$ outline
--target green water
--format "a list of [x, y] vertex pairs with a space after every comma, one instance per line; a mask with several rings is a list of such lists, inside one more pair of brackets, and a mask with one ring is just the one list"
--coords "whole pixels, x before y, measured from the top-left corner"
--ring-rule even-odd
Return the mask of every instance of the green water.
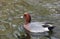
[[[26, 37], [25, 36], [26, 36], [26, 34], [25, 31], [20, 27], [23, 26], [24, 23], [24, 19], [21, 19], [20, 16], [22, 16], [24, 14], [24, 12], [29, 12], [31, 14], [32, 17], [32, 21], [39, 21], [39, 22], [42, 22], [43, 21], [53, 22], [56, 27], [53, 31], [53, 33], [49, 33], [49, 37], [43, 36], [43, 37], [40, 37], [40, 39], [60, 39], [60, 34], [59, 33], [60, 33], [60, 19], [59, 19], [59, 16], [55, 16], [56, 13], [58, 14], [59, 13], [59, 9], [60, 7], [58, 6], [59, 3], [58, 3], [59, 0], [56, 0], [54, 1], [54, 0], [49, 1], [49, 0], [40, 0], [40, 1], [38, 0], [37, 2], [36, 0], [35, 1], [34, 0], [33, 1], [31, 0], [30, 2], [29, 0], [0, 0], [0, 28], [1, 26], [6, 27], [4, 28], [5, 30], [2, 30], [0, 29], [0, 39], [19, 39], [15, 37], [15, 35], [14, 35], [15, 33], [19, 33], [20, 34], [20, 37], [21, 39], [25, 39]], [[49, 4], [52, 4], [53, 5], [47, 6], [46, 4], [50, 5]], [[33, 37], [33, 39], [37, 39]], [[54, 4], [54, 3], [57, 3], [57, 4]], [[46, 5], [45, 7], [44, 5]], [[48, 7], [50, 7], [49, 9]], [[20, 28], [20, 30], [18, 28]], [[52, 6], [50, 7], [50, 6]], [[56, 6], [54, 7], [54, 6]], [[51, 8], [51, 7], [53, 7]], [[55, 8], [55, 7], [57, 7]], [[56, 10], [54, 11], [54, 10]], [[38, 39], [39, 39], [39, 38]]]

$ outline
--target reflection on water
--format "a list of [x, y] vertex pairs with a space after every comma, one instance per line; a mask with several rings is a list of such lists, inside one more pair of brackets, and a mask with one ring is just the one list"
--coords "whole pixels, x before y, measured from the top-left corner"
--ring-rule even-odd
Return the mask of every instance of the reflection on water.
[[53, 31], [49, 31], [48, 34], [49, 35], [39, 36], [31, 36], [31, 38], [29, 38], [29, 36], [25, 39], [59, 39], [53, 36], [54, 32]]

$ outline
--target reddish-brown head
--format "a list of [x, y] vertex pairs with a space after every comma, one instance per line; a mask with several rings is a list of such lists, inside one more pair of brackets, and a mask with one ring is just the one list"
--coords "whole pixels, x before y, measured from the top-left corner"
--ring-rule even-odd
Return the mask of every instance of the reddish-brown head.
[[25, 12], [24, 15], [25, 20], [25, 24], [27, 24], [31, 22], [31, 17], [29, 13]]

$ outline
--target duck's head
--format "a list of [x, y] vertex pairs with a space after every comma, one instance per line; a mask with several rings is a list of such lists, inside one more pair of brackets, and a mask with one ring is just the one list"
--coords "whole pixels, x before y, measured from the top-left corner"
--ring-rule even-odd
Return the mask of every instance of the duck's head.
[[24, 13], [25, 24], [27, 24], [31, 22], [31, 17], [29, 13], [27, 12]]

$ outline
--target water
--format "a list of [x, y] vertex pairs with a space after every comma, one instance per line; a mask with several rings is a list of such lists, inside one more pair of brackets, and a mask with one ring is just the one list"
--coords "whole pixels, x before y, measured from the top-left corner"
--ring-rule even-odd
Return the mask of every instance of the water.
[[[45, 22], [52, 22], [52, 23], [55, 23], [52, 25], [57, 26], [53, 29], [53, 32], [49, 32], [49, 35], [48, 36], [43, 35], [43, 36], [40, 36], [40, 38], [39, 37], [37, 38], [37, 36], [35, 37], [34, 36], [31, 36], [32, 37], [32, 39], [60, 39], [60, 14], [55, 14], [55, 13], [60, 13], [60, 0], [52, 0], [50, 1], [49, 0], [48, 1], [47, 0], [45, 1], [45, 0], [36, 0], [34, 1], [34, 0], [28, 0], [28, 1], [26, 0], [23, 1], [22, 0], [0, 0], [0, 24], [1, 26], [0, 27], [2, 26], [2, 27], [4, 27], [5, 31], [3, 32], [0, 31], [0, 33], [2, 33], [3, 35], [0, 34], [0, 39], [18, 39], [18, 38], [14, 37], [14, 35], [13, 35], [15, 31], [18, 31], [21, 34], [19, 35], [21, 37], [21, 39], [28, 39], [25, 37], [26, 35], [24, 29], [21, 29], [21, 26], [23, 26], [23, 24], [24, 22], [23, 22], [24, 19], [21, 19], [19, 17], [24, 14], [23, 14], [25, 11], [30, 12], [31, 15], [32, 17], [32, 23], [33, 21], [39, 21], [40, 22], [41, 21], [42, 22], [42, 21], [45, 21]], [[46, 14], [51, 14], [51, 15], [46, 15]], [[54, 13], [53, 15], [52, 13]], [[6, 27], [4, 27], [5, 25]], [[36, 2], [38, 2], [36, 3]], [[39, 3], [39, 2], [41, 2]], [[44, 8], [44, 7], [46, 7]], [[10, 24], [8, 25], [8, 24]], [[19, 29], [18, 28], [19, 27]], [[19, 31], [19, 30], [21, 30]], [[50, 3], [51, 2], [51, 3]], [[2, 22], [2, 23], [1, 22]], [[3, 25], [3, 26], [2, 25]], [[6, 29], [5, 28], [6, 28]], [[0, 29], [1, 30], [1, 29]], [[15, 34], [16, 35], [16, 34]], [[29, 38], [28, 38], [29, 39]]]

